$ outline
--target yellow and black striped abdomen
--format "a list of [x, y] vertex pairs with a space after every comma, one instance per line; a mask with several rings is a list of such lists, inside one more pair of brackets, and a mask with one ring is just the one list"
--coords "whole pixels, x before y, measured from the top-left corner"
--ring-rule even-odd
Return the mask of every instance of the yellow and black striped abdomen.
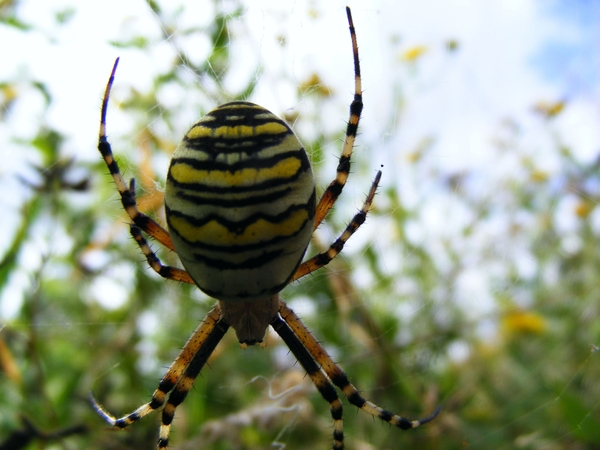
[[301, 260], [308, 245], [313, 228], [316, 202], [314, 178], [306, 152], [288, 125], [263, 107], [247, 102], [233, 102], [218, 107], [197, 122], [185, 136], [173, 155], [168, 174], [165, 197], [166, 216], [173, 243], [184, 266], [201, 290], [215, 298], [226, 301], [248, 301], [266, 298], [280, 291], [287, 283]]

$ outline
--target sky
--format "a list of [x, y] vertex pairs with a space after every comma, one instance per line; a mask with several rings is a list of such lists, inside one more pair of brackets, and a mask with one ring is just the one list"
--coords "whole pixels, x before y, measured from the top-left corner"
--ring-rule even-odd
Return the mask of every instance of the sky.
[[[565, 144], [572, 147], [583, 164], [598, 159], [600, 143], [600, 3], [592, 0], [464, 0], [380, 1], [347, 1], [353, 12], [361, 55], [365, 108], [360, 130], [365, 142], [378, 143], [377, 154], [372, 148], [360, 149], [357, 158], [369, 150], [373, 170], [384, 164], [384, 186], [394, 185], [405, 194], [409, 205], [423, 200], [406, 159], [427, 137], [436, 137], [430, 150], [435, 168], [443, 177], [466, 171], [473, 173], [469, 188], [485, 190], [489, 180], [516, 169], [518, 161], [494, 161], [492, 142], [507, 121], [519, 124], [521, 145], [550, 174], [559, 172], [558, 161], [544, 156], [549, 144], [548, 129], [534, 107], [540, 103], [566, 102], [565, 110], [552, 125]], [[4, 213], [0, 255], [5, 251], [18, 221], [24, 195], [14, 174], [26, 172], [25, 163], [37, 161], [16, 142], [31, 137], [41, 121], [65, 134], [64, 156], [87, 162], [98, 159], [96, 147], [100, 101], [114, 58], [121, 57], [115, 88], [134, 86], [144, 92], [172, 57], [169, 43], [161, 40], [157, 20], [142, 0], [91, 2], [30, 0], [19, 2], [17, 15], [23, 23], [34, 25], [35, 31], [26, 32], [0, 23], [0, 50], [0, 81], [39, 80], [46, 84], [54, 100], [47, 111], [40, 95], [23, 83], [18, 103], [0, 121], [0, 208]], [[278, 113], [304, 110], [293, 89], [276, 81], [281, 77], [302, 82], [312, 72], [318, 73], [339, 98], [340, 107], [331, 109], [331, 119], [323, 127], [343, 127], [353, 87], [352, 62], [344, 8], [347, 2], [276, 1], [259, 0], [243, 2], [243, 16], [235, 31], [245, 36], [232, 51], [241, 76], [224, 80], [227, 90], [241, 86], [250, 71], [260, 64], [261, 78], [252, 100]], [[207, 26], [214, 16], [213, 2], [203, 1], [169, 2], [172, 13], [183, 3], [186, 13], [177, 17], [182, 29], [190, 25]], [[444, 216], [446, 210], [434, 201], [424, 213], [424, 227], [414, 231], [416, 240], [426, 241], [429, 234], [454, 231]], [[158, 37], [148, 53], [115, 48], [110, 42], [126, 40], [140, 32]], [[209, 50], [201, 38], [181, 40], [188, 54], [201, 59]], [[122, 137], [132, 126], [125, 117], [109, 124], [109, 134]], [[366, 189], [363, 181], [349, 190], [358, 205]], [[165, 97], [165, 105], [184, 109], [182, 96]], [[73, 11], [66, 25], [57, 27], [56, 16]], [[406, 55], [418, 47], [423, 55], [411, 61]], [[465, 283], [477, 292], [476, 275]], [[284, 50], [277, 39], [280, 35], [287, 36]], [[223, 5], [233, 9], [238, 3], [224, 1]], [[448, 51], [448, 42], [456, 42], [456, 50]], [[189, 91], [201, 87], [192, 79]], [[13, 282], [16, 290], [27, 281]], [[184, 128], [197, 119], [191, 116]]]
[[[378, 1], [352, 4], [360, 42], [366, 105], [363, 132], [370, 132], [369, 121], [383, 124], [397, 106], [392, 91], [399, 75], [408, 81], [405, 88], [410, 110], [403, 112], [408, 122], [402, 131], [402, 138], [409, 141], [432, 130], [456, 143], [443, 146], [450, 153], [464, 149], [472, 135], [465, 128], [480, 129], [504, 116], [528, 113], [536, 102], [567, 100], [577, 108], [597, 106], [599, 90], [600, 58], [598, 54], [600, 10], [597, 2], [581, 0], [492, 0], [484, 2], [473, 0], [429, 1]], [[134, 84], [142, 90], [150, 85], [153, 76], [159, 69], [161, 49], [158, 45], [150, 57], [128, 54], [111, 46], [111, 41], [124, 39], [142, 29], [159, 31], [155, 20], [143, 1], [90, 3], [83, 6], [78, 2], [60, 1], [47, 2], [31, 0], [19, 3], [19, 18], [45, 31], [28, 33], [4, 26], [0, 27], [0, 39], [13, 44], [2, 46], [1, 79], [29, 78], [47, 81], [55, 102], [47, 113], [36, 111], [34, 105], [28, 105], [10, 115], [11, 134], [26, 135], [33, 125], [23, 117], [30, 113], [44, 114], [44, 119], [73, 136], [72, 150], [86, 148], [85, 157], [91, 157], [93, 137], [96, 133], [98, 101], [113, 60], [118, 54], [123, 57], [117, 78], [124, 84]], [[260, 58], [265, 79], [269, 80], [269, 70], [280, 71], [281, 59], [270, 59], [275, 43], [272, 36], [286, 32], [291, 43], [284, 65], [299, 78], [315, 66], [328, 76], [327, 83], [349, 93], [347, 39], [343, 2], [334, 1], [315, 6], [310, 2], [253, 1], [245, 4], [244, 25], [254, 44], [253, 51], [240, 56], [241, 64], [254, 64]], [[214, 12], [209, 2], [180, 2], [186, 5], [186, 14], [180, 18], [182, 27], [191, 24], [206, 26]], [[403, 52], [414, 46], [425, 46], [428, 50], [414, 68], [414, 73], [401, 74], [394, 68]], [[76, 11], [66, 27], [56, 28], [54, 16], [70, 9]], [[262, 102], [273, 103], [264, 83], [256, 94]], [[449, 55], [444, 46], [449, 39], [458, 42], [457, 55]], [[308, 17], [308, 13], [315, 10], [316, 19]], [[420, 102], [410, 102], [417, 94]]]

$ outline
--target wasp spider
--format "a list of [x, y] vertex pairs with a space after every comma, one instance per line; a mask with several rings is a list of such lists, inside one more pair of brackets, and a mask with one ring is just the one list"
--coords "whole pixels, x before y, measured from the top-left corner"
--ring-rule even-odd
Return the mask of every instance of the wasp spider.
[[[313, 176], [306, 152], [288, 125], [267, 110], [255, 104], [240, 101], [225, 104], [209, 112], [190, 129], [174, 152], [167, 176], [165, 203], [168, 231], [137, 209], [134, 179], [127, 185], [121, 175], [106, 136], [106, 110], [118, 60], [114, 65], [103, 99], [99, 137], [99, 148], [121, 196], [122, 204], [132, 221], [131, 233], [153, 269], [164, 278], [197, 285], [204, 292], [218, 301], [194, 332], [160, 382], [150, 401], [122, 418], [112, 416], [91, 397], [95, 409], [112, 426], [124, 428], [164, 405], [157, 447], [164, 450], [168, 445], [170, 429], [177, 406], [184, 400], [200, 371], [229, 327], [234, 329], [242, 347], [261, 343], [269, 325], [277, 332], [303, 367], [325, 400], [329, 403], [334, 425], [333, 449], [343, 449], [342, 405], [333, 386], [338, 386], [350, 403], [370, 414], [401, 429], [414, 428], [432, 420], [440, 409], [422, 420], [409, 420], [387, 411], [364, 399], [301, 321], [279, 296], [279, 292], [288, 284], [329, 263], [342, 249], [345, 243], [364, 221], [370, 208], [381, 176], [378, 172], [362, 207], [341, 235], [327, 250], [301, 263], [312, 234], [330, 210], [344, 187], [350, 170], [350, 160], [362, 108], [361, 82], [357, 42], [350, 9], [346, 8], [354, 55], [355, 92], [336, 176], [317, 203]], [[177, 253], [185, 269], [164, 266], [149, 246], [143, 232]]]

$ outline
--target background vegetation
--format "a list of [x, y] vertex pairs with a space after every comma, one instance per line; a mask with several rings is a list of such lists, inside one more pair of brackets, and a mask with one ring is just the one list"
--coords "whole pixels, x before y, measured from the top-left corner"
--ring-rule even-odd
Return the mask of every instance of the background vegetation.
[[[440, 403], [443, 411], [433, 423], [409, 433], [391, 429], [345, 404], [347, 443], [349, 449], [444, 448], [592, 449], [600, 447], [600, 363], [597, 350], [600, 332], [598, 230], [598, 164], [582, 162], [554, 125], [569, 104], [560, 101], [537, 106], [538, 126], [546, 129], [544, 157], [558, 161], [559, 170], [548, 173], [522, 134], [522, 125], [509, 119], [498, 123], [489, 164], [512, 167], [482, 181], [480, 173], [441, 171], [431, 150], [436, 136], [423, 136], [421, 146], [403, 150], [402, 169], [388, 163], [383, 177], [406, 176], [407, 193], [389, 181], [380, 189], [373, 212], [344, 255], [327, 268], [286, 289], [283, 295], [364, 393], [376, 403], [407, 417], [425, 417]], [[198, 289], [161, 280], [149, 270], [131, 238], [113, 184], [99, 156], [89, 159], [74, 157], [65, 148], [73, 145], [70, 136], [40, 115], [28, 118], [28, 137], [12, 133], [21, 103], [34, 97], [47, 112], [57, 99], [41, 78], [0, 79], [3, 161], [19, 157], [23, 164], [0, 173], [0, 186], [16, 200], [3, 206], [5, 243], [0, 259], [0, 449], [149, 449], [155, 446], [159, 414], [154, 414], [124, 432], [111, 431], [89, 406], [89, 390], [114, 414], [128, 413], [150, 397], [166, 367], [212, 304]], [[192, 121], [216, 105], [232, 99], [260, 100], [255, 94], [264, 76], [297, 97], [298, 109], [273, 111], [293, 123], [310, 154], [322, 187], [331, 179], [351, 92], [350, 47], [347, 41], [347, 84], [339, 90], [313, 72], [298, 80], [283, 74], [264, 74], [259, 60], [239, 74], [235, 42], [244, 38], [245, 7], [214, 1], [209, 6], [212, 19], [207, 26], [183, 26], [178, 20], [187, 10], [164, 10], [164, 5], [147, 1], [161, 35], [134, 32], [112, 45], [127, 55], [152, 52], [167, 42], [171, 55], [148, 87], [117, 81], [109, 111], [110, 138], [124, 173], [137, 179], [140, 209], [162, 220], [162, 188], [169, 155]], [[329, 448], [331, 423], [327, 406], [274, 333], [268, 335], [268, 348], [241, 350], [230, 332], [216, 351], [184, 404], [178, 409], [171, 437], [176, 449], [257, 449], [277, 445], [290, 449]], [[379, 162], [373, 156], [382, 143], [365, 131], [356, 153], [354, 170], [344, 197], [310, 246], [309, 255], [319, 251], [341, 230], [359, 205]], [[0, 1], [0, 25], [24, 33], [53, 34], [22, 21], [19, 2]], [[413, 70], [425, 54], [416, 46], [395, 63]], [[66, 9], [53, 17], [55, 31], [77, 18], [77, 11]], [[200, 36], [207, 51], [203, 56], [190, 55], [185, 43]], [[166, 263], [177, 264], [176, 256], [154, 246]], [[460, 50], [460, 42], [447, 42], [448, 58]], [[84, 84], [99, 97], [104, 86]], [[401, 131], [400, 121], [388, 125], [390, 134]], [[401, 96], [397, 107], [401, 112], [411, 100]], [[486, 286], [467, 298], [471, 286]], [[285, 35], [279, 42], [285, 53]]]

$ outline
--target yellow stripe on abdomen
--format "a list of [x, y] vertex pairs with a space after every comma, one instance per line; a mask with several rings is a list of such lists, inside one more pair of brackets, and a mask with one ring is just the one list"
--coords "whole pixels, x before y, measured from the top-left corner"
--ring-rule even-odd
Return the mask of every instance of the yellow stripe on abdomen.
[[195, 125], [186, 135], [187, 139], [209, 138], [222, 138], [237, 139], [262, 135], [274, 135], [286, 133], [290, 130], [285, 124], [276, 122], [268, 122], [268, 123], [256, 126], [250, 126], [242, 125], [232, 126], [228, 125], [215, 128], [208, 127], [204, 125]]
[[278, 178], [289, 178], [295, 175], [301, 167], [302, 163], [298, 158], [290, 157], [278, 162], [271, 167], [261, 168], [256, 168], [248, 167], [235, 170], [208, 170], [196, 169], [188, 163], [184, 162], [172, 164], [170, 174], [174, 181], [182, 184], [201, 183], [206, 185], [218, 187], [228, 187], [249, 186], [263, 183], [271, 179]]
[[277, 222], [261, 218], [239, 230], [233, 230], [228, 226], [214, 219], [200, 226], [195, 226], [183, 217], [171, 217], [169, 224], [177, 234], [190, 243], [199, 243], [216, 247], [221, 246], [226, 247], [245, 246], [259, 244], [265, 242], [265, 237], [274, 240], [292, 236], [299, 232], [309, 219], [307, 209], [292, 212], [289, 217]]

